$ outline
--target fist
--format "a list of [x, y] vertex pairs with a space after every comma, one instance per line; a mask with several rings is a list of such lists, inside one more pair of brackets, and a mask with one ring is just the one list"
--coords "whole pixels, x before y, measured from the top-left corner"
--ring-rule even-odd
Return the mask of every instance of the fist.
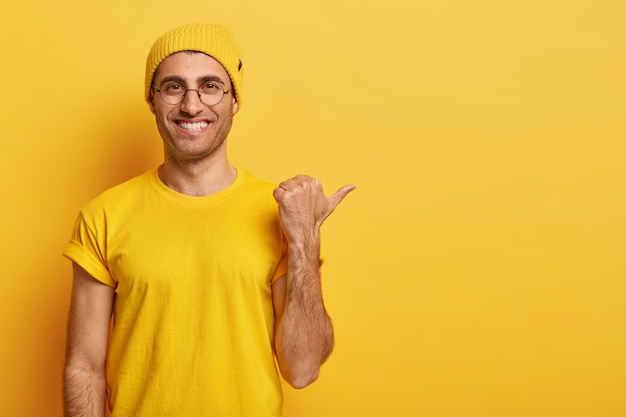
[[317, 231], [323, 222], [334, 210], [347, 194], [356, 188], [353, 184], [341, 187], [336, 193], [326, 198], [322, 186], [317, 179], [302, 174], [279, 183], [273, 194], [278, 205], [282, 227], [289, 240]]

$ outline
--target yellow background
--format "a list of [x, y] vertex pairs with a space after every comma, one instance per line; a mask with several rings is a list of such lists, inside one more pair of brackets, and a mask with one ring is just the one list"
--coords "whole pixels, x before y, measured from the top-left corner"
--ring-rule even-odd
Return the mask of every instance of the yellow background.
[[0, 415], [59, 417], [65, 322], [70, 290], [70, 263], [61, 256], [79, 207], [104, 189], [160, 163], [160, 141], [142, 94], [144, 59], [153, 40], [165, 30], [186, 22], [209, 21], [229, 25], [245, 53], [244, 103], [230, 138], [230, 156], [236, 165], [274, 182], [303, 172], [320, 177], [328, 193], [348, 182], [358, 186], [324, 225], [324, 291], [337, 331], [337, 348], [316, 384], [301, 392], [286, 388], [285, 416], [566, 417], [626, 416], [626, 255], [626, 123], [626, 6], [622, 0], [460, 0], [318, 1], [248, 0], [224, 2], [119, 1], [3, 2], [0, 15], [1, 63], [0, 67], [1, 269]]

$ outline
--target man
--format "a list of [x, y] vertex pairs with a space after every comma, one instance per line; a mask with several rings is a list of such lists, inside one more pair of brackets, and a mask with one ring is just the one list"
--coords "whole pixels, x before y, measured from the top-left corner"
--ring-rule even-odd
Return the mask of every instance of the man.
[[65, 417], [100, 417], [108, 411], [114, 417], [280, 416], [282, 397], [276, 362], [284, 379], [298, 389], [316, 380], [320, 367], [333, 349], [333, 329], [322, 299], [320, 279], [319, 226], [354, 186], [344, 186], [327, 199], [316, 179], [301, 175], [283, 182], [276, 188], [232, 166], [227, 159], [226, 140], [233, 118], [242, 104], [242, 56], [229, 31], [217, 25], [195, 24], [174, 29], [161, 36], [152, 47], [147, 60], [145, 94], [164, 144], [164, 163], [155, 169], [104, 192], [81, 210], [71, 240], [63, 255], [73, 261], [74, 271], [64, 378]]

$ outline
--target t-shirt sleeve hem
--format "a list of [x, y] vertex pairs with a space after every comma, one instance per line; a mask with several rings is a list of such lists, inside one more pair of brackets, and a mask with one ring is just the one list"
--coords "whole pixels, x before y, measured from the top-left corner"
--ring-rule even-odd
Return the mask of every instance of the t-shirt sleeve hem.
[[117, 284], [110, 274], [107, 268], [92, 258], [78, 242], [72, 240], [63, 252], [63, 256], [77, 264], [81, 267], [95, 279], [100, 282], [111, 287], [115, 288]]

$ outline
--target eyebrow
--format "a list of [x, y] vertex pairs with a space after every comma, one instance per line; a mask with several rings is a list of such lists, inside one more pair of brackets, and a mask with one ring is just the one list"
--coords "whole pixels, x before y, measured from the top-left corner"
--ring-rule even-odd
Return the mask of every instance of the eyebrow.
[[[206, 75], [208, 76], [203, 76], [197, 79], [197, 84], [201, 85], [207, 82], [218, 82], [224, 87], [226, 86], [224, 82], [221, 77], [214, 75]], [[165, 82], [171, 82], [171, 81], [179, 83], [183, 85], [183, 86], [187, 86], [187, 82], [180, 76], [173, 75], [169, 76], [163, 78], [160, 83], [161, 87]]]

